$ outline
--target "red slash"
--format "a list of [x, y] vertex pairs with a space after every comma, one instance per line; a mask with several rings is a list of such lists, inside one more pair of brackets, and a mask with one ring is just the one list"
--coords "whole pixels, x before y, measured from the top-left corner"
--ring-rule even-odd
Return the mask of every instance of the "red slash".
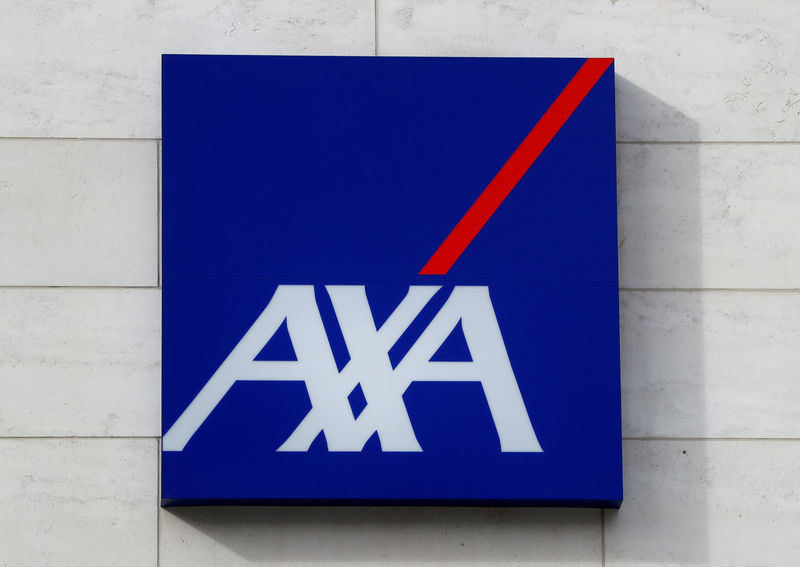
[[610, 58], [593, 58], [587, 60], [481, 194], [421, 270], [420, 275], [445, 275], [528, 170], [614, 60]]

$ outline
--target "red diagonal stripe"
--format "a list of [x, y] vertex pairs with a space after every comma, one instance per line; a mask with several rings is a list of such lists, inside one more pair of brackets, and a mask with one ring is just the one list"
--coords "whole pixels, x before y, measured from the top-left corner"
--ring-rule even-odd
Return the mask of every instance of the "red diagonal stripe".
[[593, 58], [586, 61], [493, 179], [439, 247], [420, 272], [421, 275], [445, 275], [527, 171], [611, 64], [614, 60], [610, 58]]

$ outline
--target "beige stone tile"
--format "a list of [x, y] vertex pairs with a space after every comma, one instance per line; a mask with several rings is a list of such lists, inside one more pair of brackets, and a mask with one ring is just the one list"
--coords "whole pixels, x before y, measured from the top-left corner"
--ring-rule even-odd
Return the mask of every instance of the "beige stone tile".
[[0, 564], [17, 567], [65, 567], [99, 565], [110, 567], [155, 567], [157, 560], [157, 439], [86, 439], [80, 440], [0, 439]]
[[0, 289], [0, 436], [160, 436], [160, 291], [155, 289], [16, 289]]
[[627, 436], [734, 437], [800, 437], [800, 381], [798, 377], [800, 362], [800, 292], [621, 292], [621, 355], [623, 406], [623, 432]]
[[797, 565], [800, 552], [800, 441], [724, 441], [628, 441], [624, 443], [625, 500], [620, 511], [605, 511], [605, 563], [608, 567], [629, 566], [669, 566], [700, 565], [733, 567], [759, 565], [775, 567], [791, 567]]
[[160, 137], [160, 55], [166, 53], [251, 54], [317, 54], [372, 55], [374, 51], [374, 0], [281, 0], [266, 2], [242, 2], [207, 0], [180, 0], [97, 3], [86, 0], [55, 2], [44, 0], [14, 0], [4, 3], [0, 29], [0, 101], [0, 136], [93, 137]]
[[800, 201], [797, 197], [798, 144], [619, 144], [619, 224], [621, 283], [626, 288], [800, 288]]
[[31, 286], [101, 285], [106, 286], [152, 286], [157, 284], [158, 194], [156, 142], [142, 141], [102, 141], [0, 140], [0, 281], [0, 285]]

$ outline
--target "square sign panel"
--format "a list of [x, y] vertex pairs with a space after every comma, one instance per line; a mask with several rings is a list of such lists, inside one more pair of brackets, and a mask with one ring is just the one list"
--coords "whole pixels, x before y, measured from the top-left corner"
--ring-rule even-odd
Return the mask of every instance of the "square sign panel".
[[617, 506], [622, 500], [613, 65], [610, 59], [536, 59], [169, 56], [163, 58], [163, 417], [162, 496], [166, 504], [259, 503], [497, 504]]

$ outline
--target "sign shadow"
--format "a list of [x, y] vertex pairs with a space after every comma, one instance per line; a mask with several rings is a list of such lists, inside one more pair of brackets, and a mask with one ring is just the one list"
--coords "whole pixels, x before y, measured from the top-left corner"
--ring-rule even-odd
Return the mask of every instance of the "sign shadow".
[[[621, 366], [622, 370], [624, 502], [620, 510], [604, 510], [605, 552], [606, 561], [689, 564], [706, 563], [709, 555], [709, 517], [706, 491], [707, 463], [705, 444], [688, 439], [702, 437], [706, 429], [703, 316], [702, 227], [702, 185], [699, 159], [698, 126], [694, 120], [619, 75], [616, 80], [618, 139], [625, 140], [617, 145], [620, 270]], [[626, 137], [626, 132], [652, 131], [654, 139], [665, 123], [685, 131], [681, 140], [654, 142]]]

